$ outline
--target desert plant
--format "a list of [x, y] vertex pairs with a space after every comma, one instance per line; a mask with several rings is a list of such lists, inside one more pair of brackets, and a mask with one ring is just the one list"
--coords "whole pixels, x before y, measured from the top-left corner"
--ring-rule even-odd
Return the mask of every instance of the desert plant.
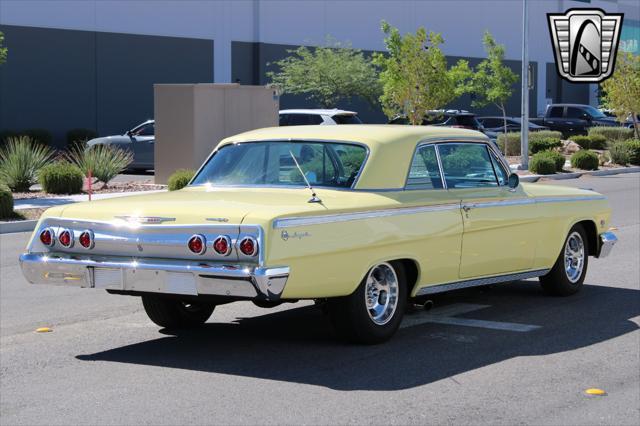
[[588, 132], [589, 136], [598, 135], [604, 137], [609, 144], [611, 144], [622, 141], [630, 139], [633, 137], [633, 129], [623, 127], [613, 126], [598, 126], [594, 127], [591, 127]]
[[544, 175], [550, 174], [554, 174], [556, 171], [556, 164], [553, 159], [544, 152], [541, 152], [534, 155], [533, 156], [529, 164], [529, 168], [531, 172]]
[[611, 159], [613, 163], [625, 166], [625, 165], [629, 164], [630, 160], [630, 154], [627, 146], [623, 143], [619, 143], [612, 146], [609, 151]]
[[547, 137], [541, 139], [533, 138], [529, 143], [529, 150], [530, 154], [534, 154], [540, 152], [550, 150], [556, 148], [562, 147], [562, 143], [559, 139]]
[[624, 143], [629, 153], [629, 163], [635, 165], [640, 165], [640, 140], [634, 139], [624, 142]]
[[75, 128], [77, 129], [72, 129], [67, 132], [66, 137], [67, 147], [73, 147], [74, 145], [85, 146], [86, 142], [97, 137], [99, 135], [94, 130], [81, 128]]
[[589, 136], [590, 140], [590, 149], [605, 150], [607, 147], [607, 141], [605, 137], [601, 135], [595, 134]]
[[579, 145], [582, 149], [590, 149], [591, 147], [591, 138], [588, 136], [580, 135], [570, 136], [570, 140], [575, 143]]
[[168, 187], [169, 191], [179, 190], [186, 186], [191, 180], [196, 172], [190, 169], [179, 169], [170, 176], [168, 180]]
[[597, 170], [599, 165], [599, 159], [597, 154], [591, 151], [587, 150], [582, 150], [573, 154], [571, 158], [571, 165], [575, 168], [585, 170]]
[[13, 215], [13, 205], [14, 207], [13, 197], [11, 191], [6, 187], [0, 184], [0, 219], [9, 218]]
[[12, 191], [19, 192], [25, 192], [29, 190], [30, 186], [37, 182], [38, 172], [54, 157], [54, 151], [49, 147], [35, 143], [28, 136], [9, 137], [7, 144], [0, 151], [0, 180], [4, 182]]
[[70, 162], [78, 166], [85, 176], [89, 176], [89, 171], [92, 177], [98, 181], [103, 183], [103, 188], [107, 186], [109, 181], [127, 168], [133, 160], [133, 154], [129, 151], [108, 145], [98, 144], [85, 149], [78, 147], [73, 147], [65, 154], [65, 158]]
[[62, 161], [50, 164], [42, 168], [39, 174], [39, 181], [45, 192], [55, 194], [76, 194], [82, 191], [84, 176], [81, 170], [74, 164]]
[[[520, 132], [508, 132], [499, 134], [497, 139], [497, 143], [500, 149], [503, 153], [508, 152], [512, 156], [517, 156], [521, 154], [521, 147]], [[506, 147], [504, 146], [506, 142]]]

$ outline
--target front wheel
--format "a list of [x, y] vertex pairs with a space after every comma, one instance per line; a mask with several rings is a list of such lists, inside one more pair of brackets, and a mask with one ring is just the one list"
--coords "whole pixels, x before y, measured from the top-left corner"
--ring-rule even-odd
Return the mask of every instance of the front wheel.
[[403, 265], [399, 262], [385, 262], [373, 266], [354, 293], [345, 297], [329, 299], [328, 308], [331, 320], [336, 331], [340, 336], [354, 342], [369, 344], [381, 343], [391, 338], [400, 325], [406, 306], [407, 293], [406, 275]]
[[571, 228], [556, 262], [548, 274], [540, 278], [540, 282], [543, 289], [549, 294], [559, 296], [568, 296], [576, 293], [581, 289], [587, 272], [589, 247], [587, 236], [583, 227], [578, 224]]
[[162, 327], [171, 329], [192, 328], [200, 326], [206, 322], [212, 314], [215, 307], [212, 303], [192, 302], [188, 302], [149, 295], [142, 297], [143, 306], [149, 318], [156, 324]]

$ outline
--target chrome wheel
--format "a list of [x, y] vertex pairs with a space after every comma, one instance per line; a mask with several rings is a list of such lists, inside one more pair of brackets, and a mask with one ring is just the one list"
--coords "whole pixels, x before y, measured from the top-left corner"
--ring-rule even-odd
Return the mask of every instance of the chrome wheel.
[[391, 265], [387, 263], [382, 263], [373, 267], [366, 278], [365, 297], [365, 302], [369, 316], [374, 323], [378, 325], [384, 325], [391, 319], [395, 312], [398, 304], [398, 297], [399, 285], [396, 273]]
[[568, 280], [572, 283], [576, 283], [580, 278], [582, 274], [584, 266], [585, 254], [584, 243], [581, 235], [577, 232], [572, 232], [567, 239], [564, 252], [564, 258], [565, 272]]

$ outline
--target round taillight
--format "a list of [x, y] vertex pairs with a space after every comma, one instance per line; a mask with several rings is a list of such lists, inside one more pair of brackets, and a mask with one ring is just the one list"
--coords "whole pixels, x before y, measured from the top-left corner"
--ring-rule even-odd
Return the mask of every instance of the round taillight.
[[94, 243], [94, 239], [93, 232], [89, 230], [84, 230], [80, 235], [78, 239], [79, 242], [82, 247], [86, 249], [90, 249], [93, 248]]
[[66, 229], [59, 234], [58, 239], [61, 244], [65, 247], [70, 248], [73, 244], [73, 235], [70, 230]]
[[220, 255], [225, 256], [229, 255], [231, 251], [231, 239], [227, 236], [219, 236], [214, 240], [213, 247], [215, 252]]
[[206, 241], [204, 236], [195, 234], [191, 237], [188, 242], [188, 246], [189, 250], [196, 254], [201, 255], [205, 253], [206, 247]]
[[240, 250], [244, 255], [249, 256], [255, 256], [257, 253], [257, 245], [256, 241], [252, 238], [251, 237], [247, 237], [243, 239], [242, 239], [239, 245]]
[[40, 234], [40, 241], [46, 246], [50, 247], [54, 245], [54, 235], [53, 231], [49, 228], [45, 228]]

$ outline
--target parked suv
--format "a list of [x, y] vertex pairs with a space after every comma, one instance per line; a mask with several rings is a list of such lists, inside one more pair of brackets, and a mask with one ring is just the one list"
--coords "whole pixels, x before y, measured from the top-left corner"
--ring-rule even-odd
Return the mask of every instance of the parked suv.
[[335, 109], [289, 109], [279, 111], [279, 126], [285, 126], [308, 125], [325, 125], [348, 124], [363, 124], [357, 115], [357, 112]]
[[[486, 130], [504, 134], [504, 118], [499, 116], [492, 116], [490, 117], [478, 117], [478, 121], [483, 125]], [[521, 117], [506, 117], [507, 127], [507, 132], [521, 132]], [[542, 126], [529, 122], [529, 131], [549, 130], [549, 127]]]
[[88, 147], [96, 145], [109, 145], [131, 151], [134, 156], [133, 162], [128, 168], [136, 170], [146, 170], [155, 168], [154, 167], [155, 120], [148, 120], [144, 122], [120, 135], [116, 135], [96, 138], [87, 142]]

